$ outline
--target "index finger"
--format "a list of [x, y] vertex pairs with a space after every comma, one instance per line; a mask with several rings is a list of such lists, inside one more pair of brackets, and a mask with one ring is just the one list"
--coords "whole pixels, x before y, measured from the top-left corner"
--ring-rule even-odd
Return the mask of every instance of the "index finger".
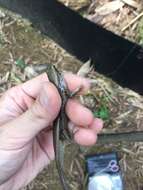
[[77, 75], [70, 73], [66, 73], [65, 72], [64, 77], [67, 83], [68, 87], [70, 91], [73, 91], [79, 87], [81, 87], [83, 92], [85, 91], [86, 92], [90, 87], [90, 83], [89, 79], [81, 77]]

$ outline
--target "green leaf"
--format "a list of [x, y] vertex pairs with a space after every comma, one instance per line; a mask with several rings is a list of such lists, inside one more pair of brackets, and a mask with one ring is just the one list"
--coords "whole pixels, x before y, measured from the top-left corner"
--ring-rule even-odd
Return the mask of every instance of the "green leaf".
[[19, 68], [24, 69], [26, 66], [25, 61], [21, 59], [18, 59], [16, 62], [16, 64]]
[[109, 111], [107, 107], [103, 106], [101, 107], [100, 107], [97, 111], [93, 113], [95, 118], [96, 117], [103, 119], [104, 120], [110, 119], [109, 118]]

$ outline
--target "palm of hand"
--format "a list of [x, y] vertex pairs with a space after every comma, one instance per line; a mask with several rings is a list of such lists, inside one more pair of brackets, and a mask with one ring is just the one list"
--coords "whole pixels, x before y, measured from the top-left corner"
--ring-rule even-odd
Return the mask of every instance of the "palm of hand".
[[[14, 178], [17, 182], [16, 186], [18, 187], [18, 183], [22, 178], [26, 180], [22, 182], [27, 184], [33, 178], [44, 168], [44, 166], [48, 164], [54, 157], [53, 147], [52, 142], [52, 131], [48, 129], [40, 132], [40, 133], [27, 143], [27, 137], [23, 137], [22, 134], [18, 141], [14, 141], [16, 137], [12, 138], [10, 138], [7, 142], [7, 137], [3, 136], [0, 141], [2, 141], [1, 145], [4, 145], [5, 145], [6, 149], [2, 146], [3, 154], [3, 159], [7, 158], [7, 154], [10, 154], [9, 155], [6, 168], [10, 168], [7, 177], [10, 178], [9, 184], [13, 183]], [[9, 92], [2, 100], [2, 105], [5, 105], [0, 107], [1, 114], [0, 117], [0, 126], [1, 126], [10, 121], [18, 117], [33, 105], [34, 99], [26, 94], [21, 88], [14, 88], [9, 91]], [[7, 135], [10, 135], [5, 131], [3, 132]], [[4, 175], [4, 171], [3, 170], [2, 175]], [[17, 94], [21, 94], [18, 97]], [[27, 175], [27, 179], [25, 178]], [[19, 141], [20, 143], [17, 142]], [[7, 147], [8, 144], [8, 149]]]

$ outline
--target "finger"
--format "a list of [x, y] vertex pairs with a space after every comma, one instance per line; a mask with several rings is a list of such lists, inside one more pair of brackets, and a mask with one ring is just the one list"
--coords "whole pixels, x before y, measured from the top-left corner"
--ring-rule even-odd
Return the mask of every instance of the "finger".
[[[97, 135], [102, 128], [103, 127], [103, 123], [102, 120], [98, 119], [94, 119], [93, 124], [88, 128], [82, 128], [81, 126], [77, 126], [73, 123], [71, 122], [70, 121], [68, 126], [71, 133], [72, 134], [73, 134], [75, 142], [81, 145], [86, 146], [90, 146], [95, 144], [97, 140]], [[94, 128], [91, 127], [94, 126]]]
[[0, 121], [0, 125], [2, 125], [7, 122], [16, 117], [20, 115], [33, 105], [33, 104], [41, 89], [44, 82], [48, 80], [47, 76], [45, 75], [41, 75], [27, 82], [14, 87], [5, 92], [1, 98], [0, 99]]
[[70, 120], [74, 123], [79, 126], [87, 126], [91, 125], [94, 119], [94, 117], [91, 111], [85, 107], [83, 106], [75, 100], [70, 100], [67, 102], [66, 111], [66, 112]]
[[68, 87], [70, 91], [73, 91], [79, 87], [83, 88], [82, 89], [82, 91], [83, 93], [87, 91], [90, 87], [90, 81], [87, 79], [70, 73], [66, 73], [65, 72], [64, 77], [67, 83]]
[[97, 118], [95, 118], [89, 127], [91, 129], [98, 134], [100, 133], [103, 127], [103, 121], [101, 119]]
[[61, 100], [57, 90], [54, 85], [48, 82], [44, 84], [43, 88], [41, 90], [40, 94], [35, 102], [30, 109], [17, 118], [6, 124], [2, 127], [3, 131], [1, 134], [0, 143], [1, 144], [12, 147], [16, 148], [20, 146], [23, 146], [37, 135], [40, 131], [48, 126], [57, 116], [59, 112], [61, 104]]
[[43, 83], [48, 81], [48, 78], [46, 73], [44, 73], [40, 75], [20, 85], [20, 89], [21, 87], [23, 91], [28, 95], [33, 98], [36, 98], [38, 95], [43, 84]]
[[97, 134], [90, 129], [87, 129], [81, 128], [79, 126], [79, 130], [76, 131], [74, 135], [74, 139], [76, 142], [77, 143], [83, 146], [90, 146], [95, 144], [97, 140]]

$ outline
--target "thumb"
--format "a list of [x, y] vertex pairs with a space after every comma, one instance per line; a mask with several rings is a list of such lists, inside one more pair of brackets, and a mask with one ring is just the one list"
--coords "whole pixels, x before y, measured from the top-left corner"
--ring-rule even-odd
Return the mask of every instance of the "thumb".
[[0, 144], [5, 146], [5, 147], [2, 148], [11, 149], [15, 149], [19, 148], [23, 146], [33, 139], [41, 130], [47, 127], [54, 121], [58, 114], [60, 110], [61, 103], [61, 99], [59, 94], [56, 88], [53, 84], [49, 82], [45, 82], [43, 85], [38, 97], [37, 98], [31, 108], [17, 118], [2, 126], [1, 127], [0, 140]]

